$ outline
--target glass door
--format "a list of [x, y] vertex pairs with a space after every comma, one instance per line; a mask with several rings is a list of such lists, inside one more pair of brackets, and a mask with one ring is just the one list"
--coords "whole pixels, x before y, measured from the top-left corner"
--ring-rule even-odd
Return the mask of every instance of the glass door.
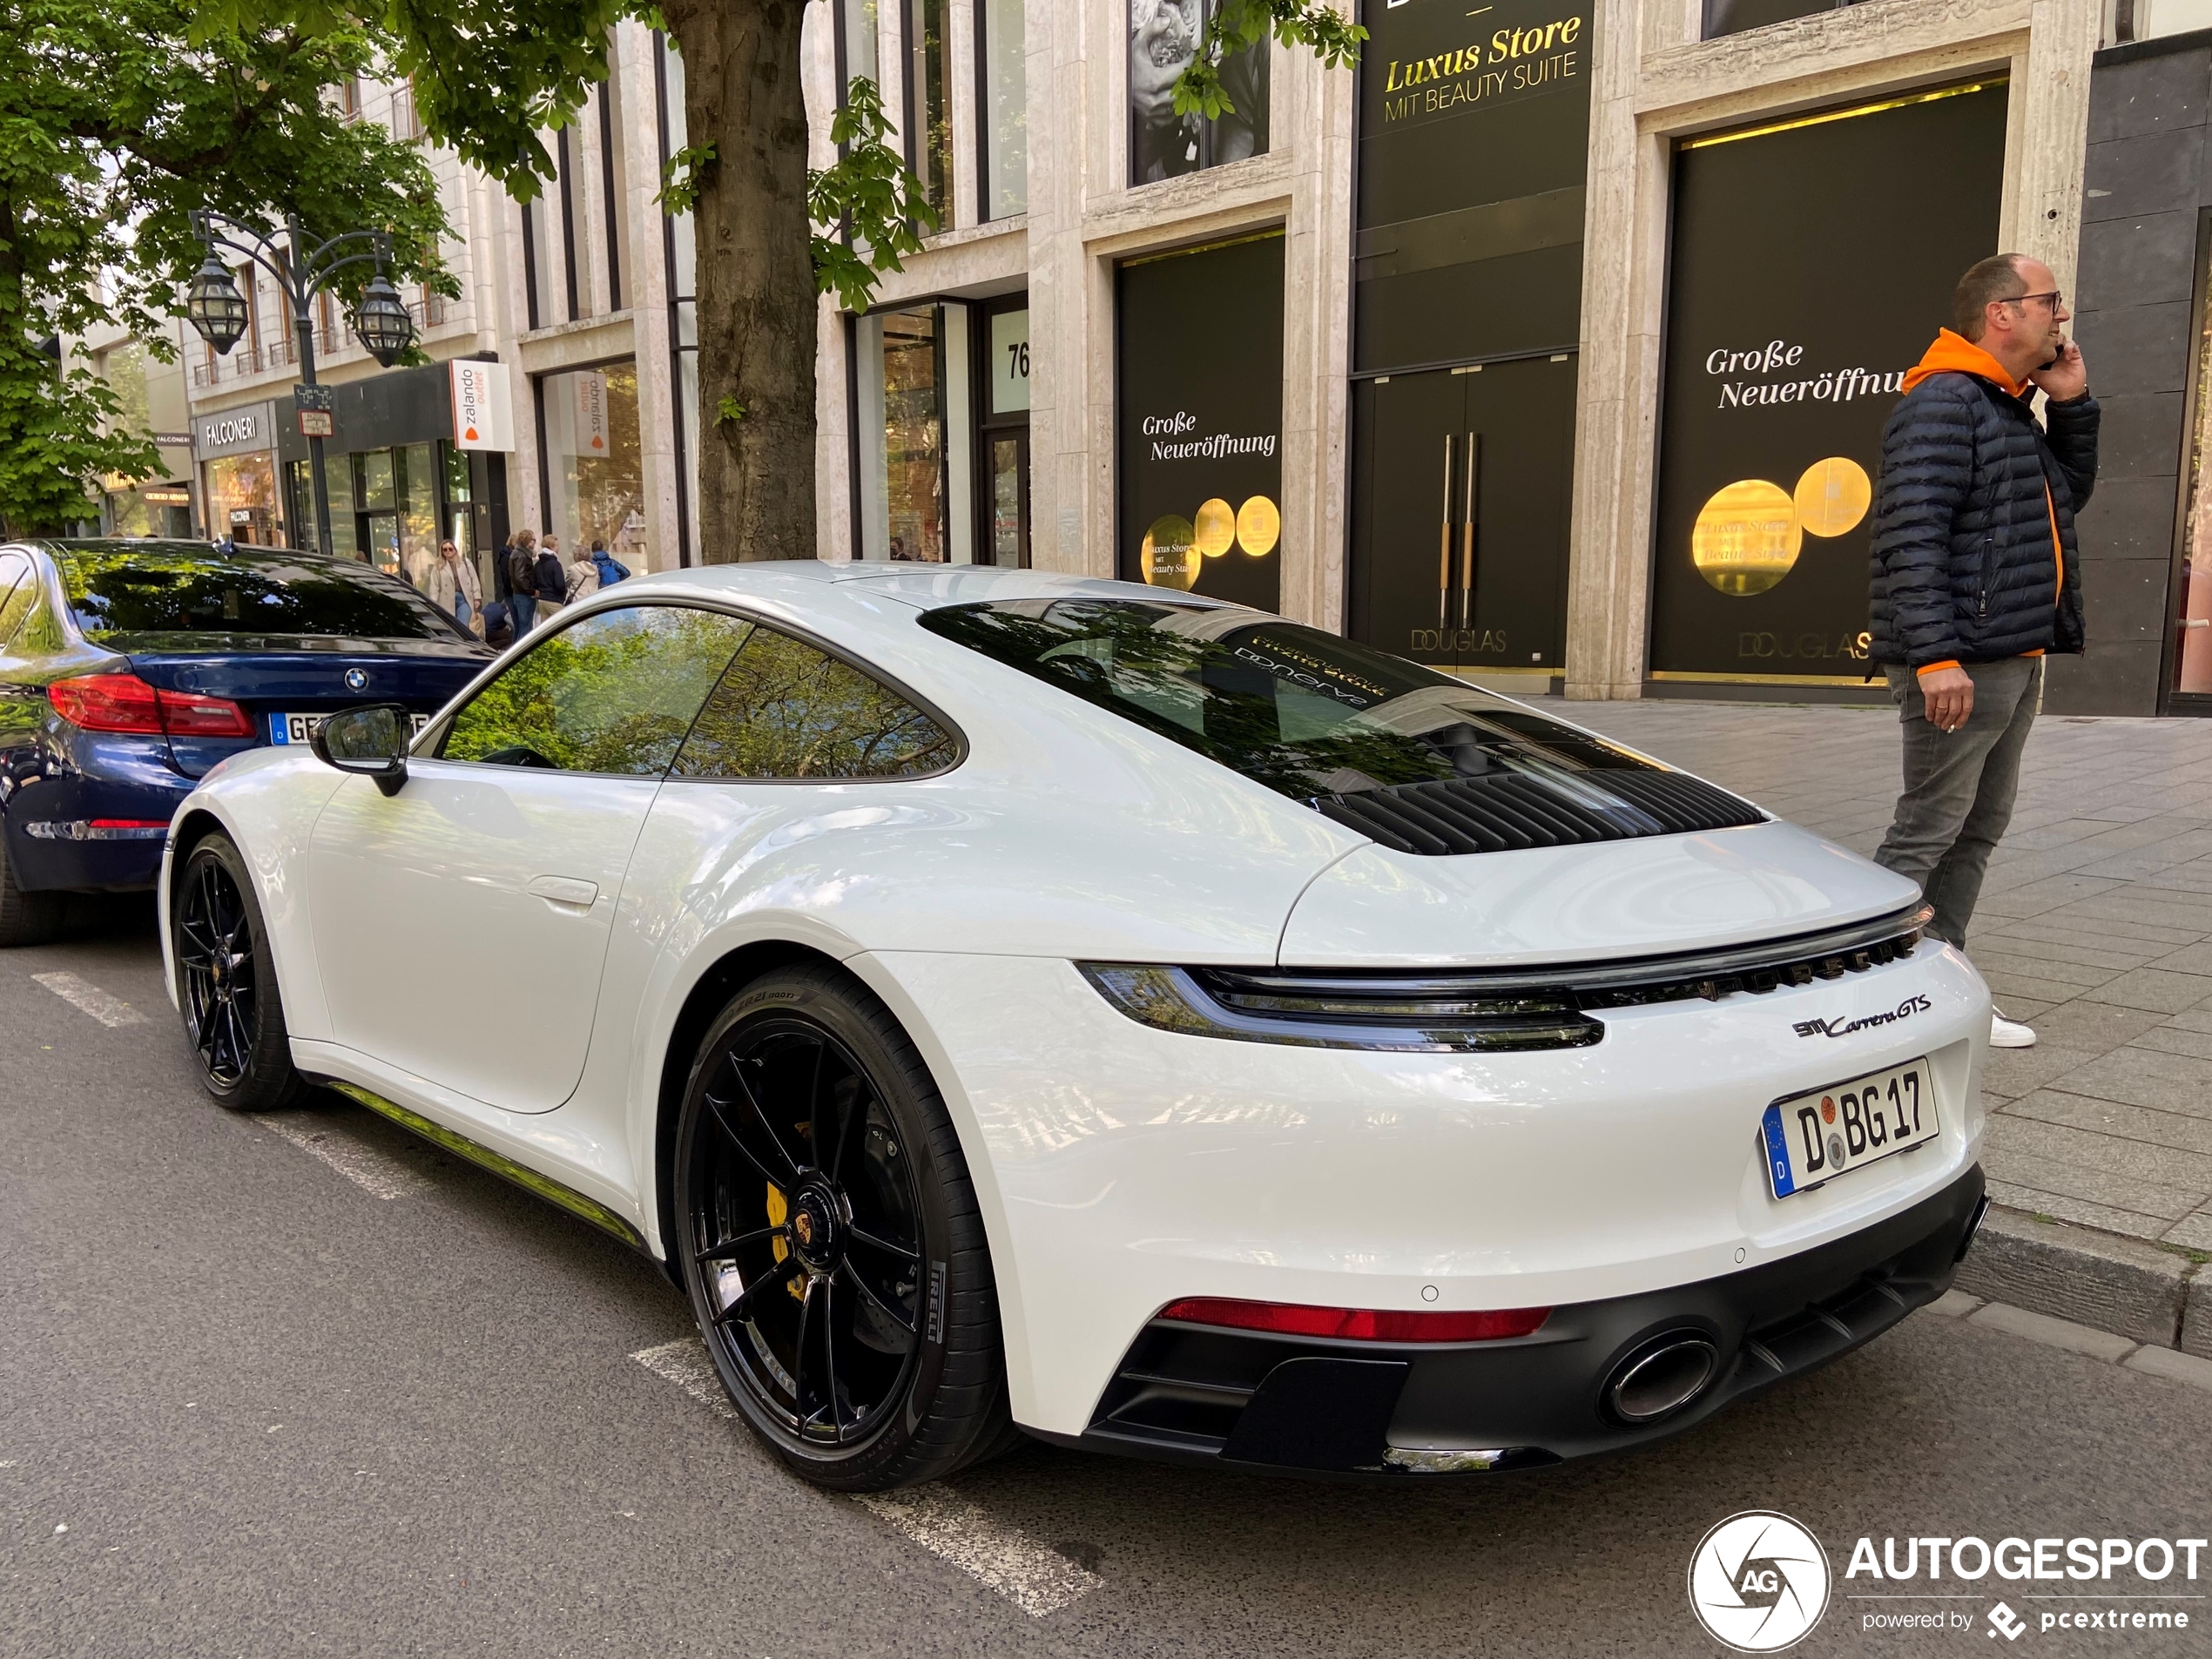
[[1352, 632], [1363, 642], [1453, 671], [1559, 673], [1563, 661], [1575, 374], [1569, 354], [1377, 378], [1354, 388], [1358, 423]]

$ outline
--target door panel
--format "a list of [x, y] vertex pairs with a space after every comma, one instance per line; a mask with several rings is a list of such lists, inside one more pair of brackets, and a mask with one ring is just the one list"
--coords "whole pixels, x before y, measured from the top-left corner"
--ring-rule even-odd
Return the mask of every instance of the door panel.
[[335, 1040], [503, 1110], [541, 1113], [560, 1106], [576, 1089], [588, 1049], [610, 932], [630, 856], [660, 781], [413, 759], [405, 788], [387, 799], [368, 779], [348, 778], [317, 821], [307, 870], [315, 943]]
[[1487, 364], [1479, 368], [1395, 375], [1356, 388], [1358, 501], [1352, 592], [1352, 635], [1368, 644], [1447, 668], [1559, 670], [1562, 659], [1572, 467], [1575, 363], [1571, 357]]

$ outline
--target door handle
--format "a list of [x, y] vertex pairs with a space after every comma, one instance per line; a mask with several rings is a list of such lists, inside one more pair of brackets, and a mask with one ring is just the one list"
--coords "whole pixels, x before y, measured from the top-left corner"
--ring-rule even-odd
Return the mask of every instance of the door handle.
[[583, 880], [549, 874], [537, 876], [528, 883], [526, 890], [531, 894], [557, 904], [587, 909], [595, 902], [598, 889], [594, 882]]
[[1460, 628], [1472, 630], [1478, 521], [1480, 504], [1479, 477], [1481, 451], [1480, 435], [1471, 431], [1467, 434], [1465, 507], [1463, 523], [1464, 557], [1460, 590]]
[[1447, 629], [1453, 563], [1452, 501], [1453, 436], [1447, 433], [1444, 439], [1444, 464], [1440, 528], [1439, 632]]

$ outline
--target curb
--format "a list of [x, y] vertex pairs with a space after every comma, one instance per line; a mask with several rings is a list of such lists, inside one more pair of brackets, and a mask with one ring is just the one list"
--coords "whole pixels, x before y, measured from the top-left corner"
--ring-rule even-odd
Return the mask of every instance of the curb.
[[1956, 1288], [1970, 1295], [2142, 1343], [2212, 1359], [2212, 1268], [2202, 1269], [2191, 1257], [2134, 1238], [2040, 1219], [2032, 1214], [1993, 1204], [1954, 1279]]

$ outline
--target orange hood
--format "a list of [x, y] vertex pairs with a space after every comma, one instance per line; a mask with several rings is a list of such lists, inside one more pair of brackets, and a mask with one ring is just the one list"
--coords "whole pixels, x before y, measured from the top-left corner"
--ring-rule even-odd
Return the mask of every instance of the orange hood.
[[1946, 372], [1967, 373], [1988, 380], [2012, 395], [2019, 396], [2023, 384], [2013, 380], [1999, 361], [1981, 347], [1948, 328], [1942, 328], [1919, 363], [1905, 374], [1901, 388], [1907, 394], [1932, 374]]

